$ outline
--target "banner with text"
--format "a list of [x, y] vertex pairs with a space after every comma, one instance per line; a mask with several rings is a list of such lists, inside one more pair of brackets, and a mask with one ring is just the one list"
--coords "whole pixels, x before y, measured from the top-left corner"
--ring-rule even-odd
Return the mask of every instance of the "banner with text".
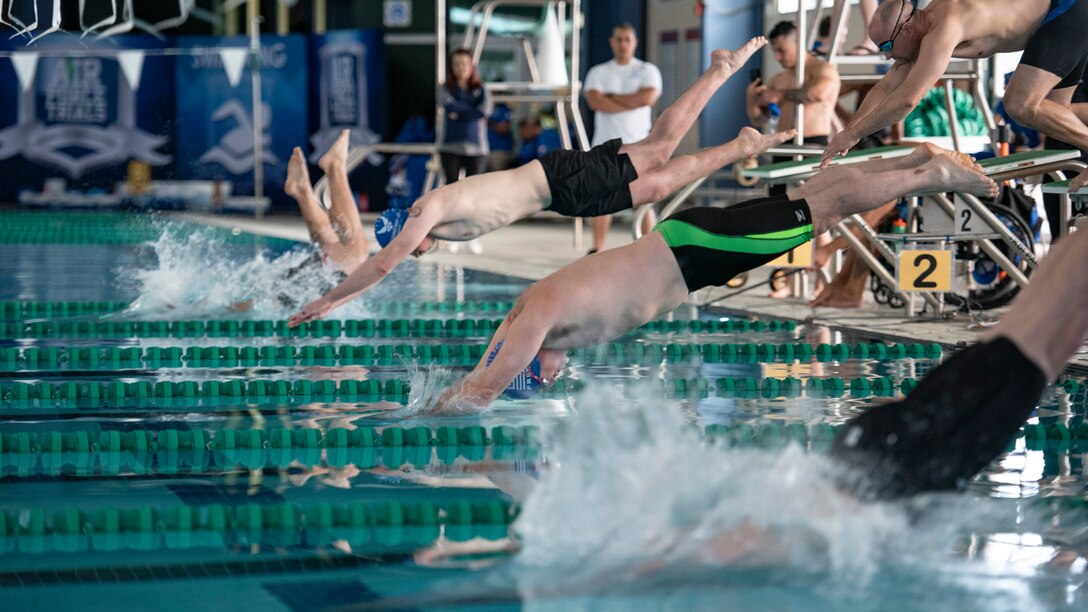
[[[233, 194], [253, 195], [253, 181], [255, 138], [252, 90], [252, 59], [245, 55], [241, 71], [237, 72], [242, 49], [248, 48], [248, 37], [178, 37], [177, 47], [197, 51], [192, 55], [179, 57], [176, 65], [178, 134], [177, 139], [178, 177], [182, 179], [226, 180], [231, 182]], [[287, 162], [293, 147], [306, 145], [308, 119], [307, 115], [308, 87], [306, 38], [300, 35], [277, 36], [264, 34], [261, 38], [260, 69], [262, 108], [261, 136], [263, 147], [264, 192], [276, 203], [286, 203], [289, 199], [283, 193]], [[239, 77], [234, 85], [228, 70]]]
[[151, 165], [154, 177], [167, 178], [172, 174], [174, 155], [172, 130], [174, 92], [172, 79], [144, 78], [148, 75], [170, 74], [174, 59], [143, 52], [167, 47], [167, 42], [146, 36], [118, 36], [102, 42], [49, 35], [28, 48], [24, 39], [0, 37], [0, 50], [11, 52], [11, 57], [0, 57], [0, 172], [7, 180], [0, 182], [0, 201], [14, 202], [20, 190], [39, 191], [47, 178], [65, 178], [69, 189], [84, 191], [112, 191], [116, 183], [125, 179], [128, 161], [137, 160]]

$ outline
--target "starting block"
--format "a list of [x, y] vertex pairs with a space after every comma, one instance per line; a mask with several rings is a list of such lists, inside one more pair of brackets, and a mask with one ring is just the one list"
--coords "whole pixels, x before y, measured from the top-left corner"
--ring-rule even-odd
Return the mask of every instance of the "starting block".
[[1084, 187], [1074, 192], [1069, 191], [1069, 180], [1056, 182], [1043, 185], [1041, 189], [1044, 194], [1049, 194], [1068, 197], [1068, 205], [1063, 209], [1067, 215], [1066, 223], [1061, 224], [1067, 232], [1070, 221], [1077, 217], [1088, 215], [1088, 187]]
[[[818, 156], [807, 159], [783, 162], [745, 169], [740, 173], [747, 178], [756, 178], [772, 184], [795, 182], [802, 181], [812, 177], [818, 172], [822, 159]], [[906, 156], [914, 151], [914, 147], [908, 147], [889, 146], [862, 150], [835, 159], [830, 165], [833, 166]]]

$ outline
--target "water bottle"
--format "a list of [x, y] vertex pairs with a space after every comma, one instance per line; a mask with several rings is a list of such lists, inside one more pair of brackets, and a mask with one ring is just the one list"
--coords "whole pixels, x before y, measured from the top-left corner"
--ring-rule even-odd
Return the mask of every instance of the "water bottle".
[[766, 124], [767, 133], [772, 134], [776, 133], [781, 116], [781, 111], [779, 107], [776, 103], [771, 103], [767, 105], [769, 116], [767, 119]]

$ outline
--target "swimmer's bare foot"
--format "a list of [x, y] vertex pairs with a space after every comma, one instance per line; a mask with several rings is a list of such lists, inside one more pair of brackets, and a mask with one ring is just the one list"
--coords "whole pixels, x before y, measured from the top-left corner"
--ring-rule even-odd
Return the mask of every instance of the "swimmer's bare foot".
[[914, 167], [920, 166], [934, 158], [942, 154], [944, 150], [931, 143], [927, 142], [916, 146], [913, 152], [906, 157], [911, 161]]
[[921, 170], [930, 170], [938, 173], [939, 179], [937, 187], [942, 191], [948, 191], [971, 194], [981, 197], [996, 197], [998, 193], [998, 187], [996, 183], [977, 170], [967, 167], [949, 156], [939, 155], [922, 166]]
[[307, 163], [301, 148], [295, 146], [288, 164], [287, 177], [284, 188], [285, 192], [294, 199], [300, 201], [307, 197], [312, 188], [308, 172]]
[[344, 169], [347, 161], [350, 138], [350, 130], [344, 129], [330, 148], [318, 161], [319, 167], [327, 174]]
[[750, 127], [744, 127], [739, 132], [736, 140], [741, 145], [744, 156], [747, 157], [758, 155], [769, 148], [779, 145], [793, 139], [796, 135], [796, 130], [792, 129], [785, 131], [772, 134], [764, 134]]
[[939, 156], [945, 156], [950, 158], [967, 168], [981, 172], [984, 172], [983, 167], [976, 162], [974, 158], [967, 154], [942, 148], [927, 142], [916, 147], [914, 152], [908, 157], [918, 166], [922, 165], [927, 162]]
[[767, 44], [767, 39], [761, 35], [753, 38], [736, 50], [716, 50], [712, 52], [710, 68], [720, 70], [723, 76], [728, 76], [737, 72], [751, 57], [757, 51]]

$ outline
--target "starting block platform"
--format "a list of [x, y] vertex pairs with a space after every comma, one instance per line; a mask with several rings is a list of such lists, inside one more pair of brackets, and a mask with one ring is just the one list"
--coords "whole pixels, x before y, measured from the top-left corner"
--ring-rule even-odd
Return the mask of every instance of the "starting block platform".
[[[759, 166], [743, 170], [741, 175], [748, 178], [755, 178], [770, 182], [789, 182], [803, 180], [810, 177], [818, 172], [821, 161], [821, 157], [817, 156], [812, 158]], [[888, 146], [862, 150], [835, 159], [830, 165], [842, 165], [904, 156], [912, 153], [915, 147], [908, 147]]]
[[1070, 179], [1064, 181], [1049, 183], [1042, 186], [1041, 189], [1044, 194], [1064, 195], [1068, 195], [1072, 198], [1088, 199], [1088, 186], [1083, 187], [1075, 192], [1069, 192]]
[[[940, 310], [944, 301], [942, 293], [951, 290], [951, 281], [932, 284], [935, 278], [951, 279], [955, 267], [951, 243], [975, 243], [992, 263], [986, 265], [1006, 271], [1013, 284], [1024, 286], [1028, 281], [1028, 273], [1036, 264], [1030, 241], [1016, 235], [985, 205], [977, 198], [965, 195], [957, 196], [955, 204], [940, 195], [927, 197], [938, 210], [938, 217], [948, 216], [950, 230], [920, 234], [878, 235], [869, 226], [864, 228], [870, 243], [882, 243], [875, 259], [862, 258], [890, 289], [903, 297], [912, 313], [914, 300], [907, 298], [910, 294], [925, 293], [925, 300]], [[996, 180], [1008, 180], [1067, 170], [1081, 157], [1078, 151], [1031, 151], [1004, 157], [984, 159], [978, 162], [986, 175]], [[819, 172], [820, 157], [809, 159], [761, 166], [743, 171], [743, 175], [773, 183], [801, 182]], [[914, 147], [898, 146], [864, 150], [836, 159], [834, 164], [847, 164], [905, 156], [913, 151]], [[902, 251], [890, 248], [892, 244], [906, 244], [943, 243], [936, 250], [911, 254], [911, 261], [919, 265], [904, 268]], [[1054, 183], [1043, 190], [1066, 194], [1068, 183]], [[855, 250], [868, 250], [864, 243], [851, 243]], [[951, 231], [951, 219], [962, 221]], [[1080, 191], [1088, 202], [1088, 188]], [[978, 219], [969, 229], [967, 220]], [[859, 225], [864, 223], [856, 217], [852, 222]], [[848, 228], [840, 226], [840, 232], [849, 232]]]
[[985, 159], [978, 162], [983, 168], [987, 176], [993, 178], [999, 175], [1014, 174], [1018, 176], [1002, 176], [1002, 178], [1020, 178], [1043, 172], [1043, 166], [1078, 160], [1080, 156], [1080, 151], [1045, 150], [1043, 151], [1029, 151], [1008, 156]]

